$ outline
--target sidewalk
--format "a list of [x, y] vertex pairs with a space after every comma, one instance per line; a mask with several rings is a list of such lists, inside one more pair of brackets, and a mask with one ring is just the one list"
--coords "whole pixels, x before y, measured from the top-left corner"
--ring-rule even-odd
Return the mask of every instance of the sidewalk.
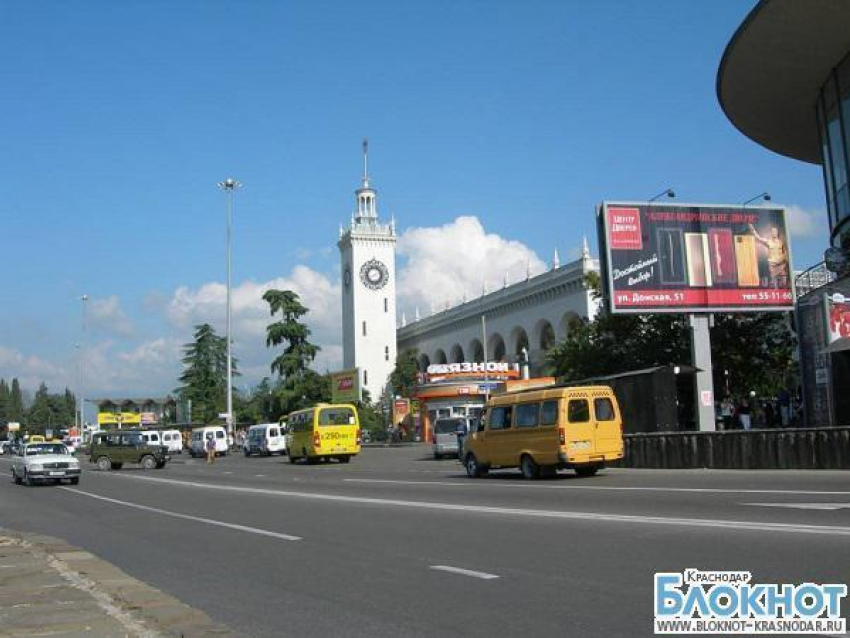
[[0, 528], [0, 637], [46, 636], [110, 638], [125, 637], [155, 638], [176, 636], [197, 637], [232, 635], [232, 631], [215, 623], [206, 615], [155, 589], [129, 576], [112, 565], [59, 539], [33, 534], [24, 534]]

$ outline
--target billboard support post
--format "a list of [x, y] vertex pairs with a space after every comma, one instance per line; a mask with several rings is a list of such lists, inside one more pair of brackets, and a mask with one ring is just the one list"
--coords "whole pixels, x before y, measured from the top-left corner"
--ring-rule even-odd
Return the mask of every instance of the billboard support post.
[[714, 404], [713, 376], [711, 350], [710, 329], [712, 316], [708, 314], [689, 314], [689, 320], [691, 331], [691, 348], [693, 365], [699, 370], [695, 375], [695, 390], [696, 420], [699, 431], [714, 431], [716, 427], [716, 420]]

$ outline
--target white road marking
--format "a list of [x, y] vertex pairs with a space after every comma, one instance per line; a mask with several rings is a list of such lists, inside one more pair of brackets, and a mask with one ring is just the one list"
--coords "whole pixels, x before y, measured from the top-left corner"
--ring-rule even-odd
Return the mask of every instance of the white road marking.
[[434, 485], [460, 487], [475, 487], [480, 486], [495, 487], [544, 489], [583, 490], [614, 491], [634, 491], [690, 493], [747, 494], [817, 495], [850, 495], [850, 491], [833, 491], [750, 489], [700, 488], [683, 488], [619, 486], [569, 485], [538, 483], [534, 484], [522, 483], [509, 483], [504, 481], [468, 480], [459, 482], [449, 481], [416, 481], [393, 479], [366, 479], [346, 478], [343, 482], [366, 483], [379, 483], [413, 485]]
[[440, 565], [430, 566], [430, 569], [435, 570], [459, 574], [486, 580], [495, 579], [500, 577], [497, 575], [484, 572], [469, 570], [455, 567]]
[[431, 510], [449, 511], [464, 514], [471, 513], [536, 518], [570, 520], [612, 522], [635, 524], [724, 529], [731, 531], [752, 531], [845, 536], [850, 536], [850, 527], [776, 523], [749, 521], [629, 515], [568, 511], [523, 509], [474, 505], [350, 496], [222, 485], [136, 475], [114, 473], [106, 475], [129, 480], [145, 481], [203, 489], [311, 500]]
[[263, 474], [256, 474], [255, 477], [260, 478], [264, 478], [267, 476]]
[[767, 507], [787, 508], [809, 510], [831, 510], [850, 509], [850, 503], [742, 503], [742, 505], [750, 506]]
[[102, 496], [76, 489], [67, 487], [58, 487], [62, 489], [77, 494], [123, 506], [173, 517], [244, 532], [281, 539], [281, 540], [294, 541], [303, 540], [300, 537], [247, 526], [229, 523], [221, 521], [179, 513], [139, 504], [120, 500]]

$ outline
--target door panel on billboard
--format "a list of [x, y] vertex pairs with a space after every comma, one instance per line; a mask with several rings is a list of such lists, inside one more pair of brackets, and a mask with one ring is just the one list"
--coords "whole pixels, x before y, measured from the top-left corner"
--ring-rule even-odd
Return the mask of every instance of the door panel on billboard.
[[738, 274], [738, 286], [744, 286], [754, 287], [760, 285], [759, 269], [756, 242], [754, 236], [744, 235], [739, 235], [735, 237], [735, 247], [736, 263]]
[[684, 284], [686, 280], [685, 269], [685, 258], [683, 242], [683, 232], [679, 229], [658, 228], [657, 233], [657, 239], [661, 265], [660, 273], [662, 284]]
[[685, 241], [688, 275], [688, 284], [692, 287], [704, 287], [712, 285], [711, 271], [707, 268], [708, 262], [708, 239], [706, 233], [685, 233]]
[[730, 229], [712, 229], [708, 231], [711, 262], [711, 271], [715, 284], [734, 284], [737, 280], [737, 273], [733, 237]]

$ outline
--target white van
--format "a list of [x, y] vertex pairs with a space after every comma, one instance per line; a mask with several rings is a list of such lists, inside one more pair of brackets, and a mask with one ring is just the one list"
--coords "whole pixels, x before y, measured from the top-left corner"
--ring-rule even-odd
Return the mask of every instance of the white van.
[[249, 456], [255, 454], [271, 455], [277, 453], [281, 455], [286, 454], [286, 435], [285, 428], [276, 423], [267, 423], [250, 426], [243, 447], [244, 455]]
[[193, 429], [191, 434], [189, 452], [192, 457], [202, 457], [206, 456], [205, 444], [208, 434], [212, 435], [216, 443], [216, 455], [226, 456], [228, 452], [228, 441], [226, 432], [224, 427], [220, 426], [206, 426]]
[[166, 430], [162, 431], [161, 436], [162, 445], [168, 448], [168, 453], [173, 453], [182, 454], [183, 444], [182, 434], [179, 430], [173, 429], [175, 430]]
[[145, 430], [140, 432], [145, 445], [153, 446], [159, 446], [163, 445], [160, 431], [154, 430]]

